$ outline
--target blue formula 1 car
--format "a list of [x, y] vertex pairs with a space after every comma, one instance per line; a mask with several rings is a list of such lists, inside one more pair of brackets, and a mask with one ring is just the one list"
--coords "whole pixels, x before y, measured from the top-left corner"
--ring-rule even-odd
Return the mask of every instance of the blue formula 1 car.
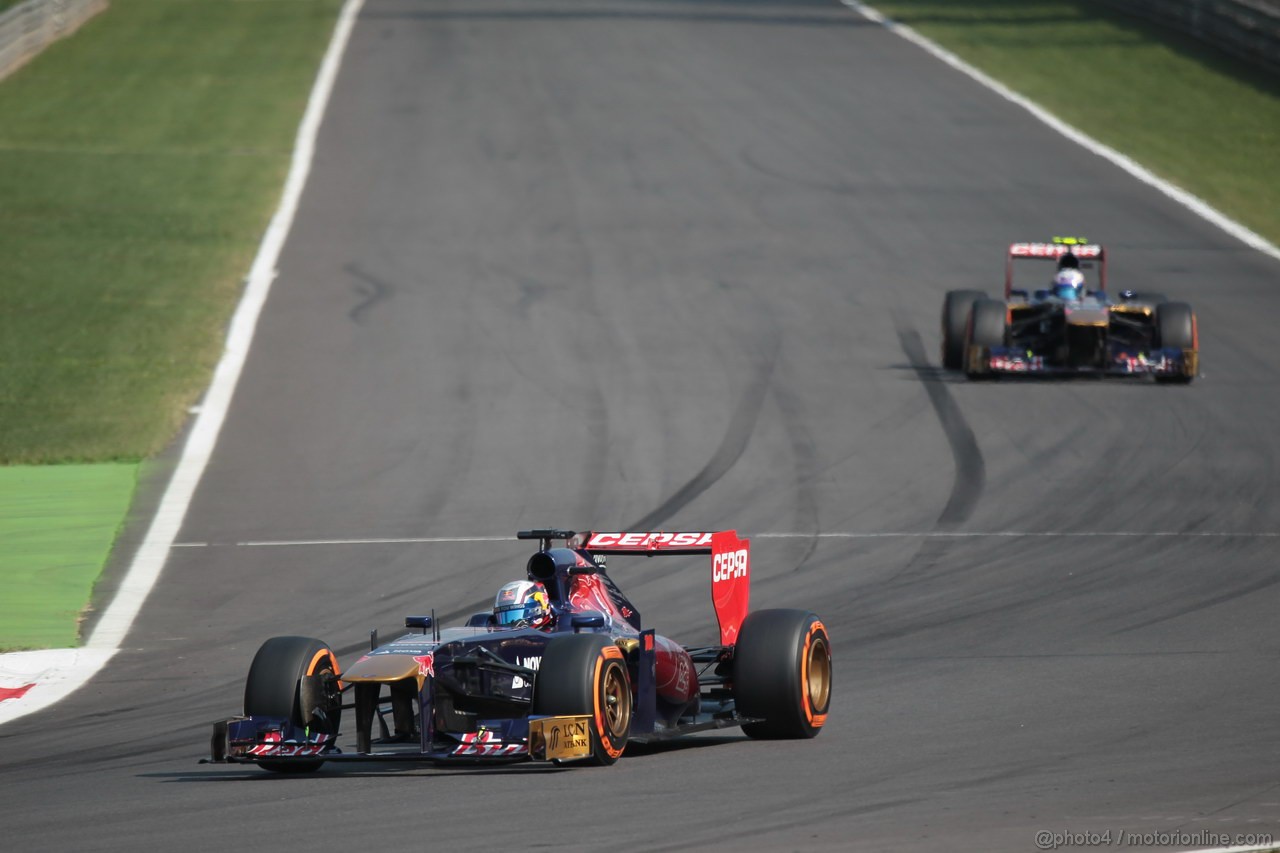
[[[1199, 360], [1197, 317], [1187, 303], [1168, 300], [1164, 295], [1123, 290], [1114, 300], [1107, 293], [1106, 248], [1079, 238], [1055, 238], [1051, 243], [1014, 243], [1008, 249], [1003, 300], [992, 299], [979, 290], [953, 290], [946, 293], [942, 313], [942, 358], [944, 367], [963, 371], [972, 380], [1004, 375], [1051, 375], [1094, 374], [1154, 377], [1157, 382], [1188, 383], [1197, 375]], [[1058, 273], [1044, 286], [1031, 290], [1014, 286], [1015, 261], [1055, 261]]]
[[[369, 651], [344, 670], [332, 649], [321, 640], [294, 636], [274, 637], [263, 644], [252, 661], [245, 689], [243, 715], [215, 723], [211, 752], [213, 762], [252, 763], [273, 772], [312, 772], [327, 762], [376, 761], [504, 763], [531, 759], [603, 765], [615, 763], [629, 742], [652, 742], [702, 730], [738, 726], [755, 738], [812, 738], [826, 722], [832, 679], [831, 644], [824, 624], [809, 611], [777, 609], [749, 612], [750, 543], [733, 532], [586, 533], [549, 529], [520, 532], [517, 537], [541, 542], [527, 564], [527, 586], [536, 587], [552, 617], [539, 629], [520, 621], [504, 624], [491, 612], [476, 613], [462, 626], [440, 629], [427, 615], [406, 618], [408, 633], [384, 645], [374, 637]], [[684, 647], [646, 628], [639, 613], [606, 572], [607, 555], [664, 556], [710, 554], [711, 593], [721, 633], [718, 646]], [[354, 712], [354, 733], [343, 730], [344, 712]], [[343, 735], [354, 734], [354, 748], [339, 746]]]

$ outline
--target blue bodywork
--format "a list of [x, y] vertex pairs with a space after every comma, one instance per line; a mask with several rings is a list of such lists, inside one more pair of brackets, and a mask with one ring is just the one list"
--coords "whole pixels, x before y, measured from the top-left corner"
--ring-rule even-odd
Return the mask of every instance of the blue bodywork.
[[[623, 648], [633, 692], [630, 740], [642, 742], [710, 728], [750, 723], [737, 715], [720, 666], [729, 650], [719, 647], [686, 649], [699, 671], [700, 700], [687, 707], [669, 707], [655, 688], [655, 632], [640, 629], [640, 614], [604, 572], [603, 561], [586, 552], [554, 547], [540, 551], [529, 561], [529, 576], [546, 584], [557, 618], [552, 632], [492, 626], [484, 613], [474, 615], [466, 626], [436, 630], [430, 617], [410, 617], [405, 623], [421, 629], [384, 644], [377, 644], [347, 672], [376, 657], [395, 656], [404, 667], [410, 659], [419, 665], [415, 676], [391, 681], [343, 683], [337, 675], [303, 676], [298, 695], [327, 695], [355, 714], [356, 751], [344, 753], [338, 746], [338, 735], [296, 725], [287, 718], [259, 716], [237, 717], [215, 724], [212, 760], [236, 763], [270, 762], [277, 770], [291, 761], [314, 766], [318, 761], [508, 762], [529, 759], [529, 731], [535, 678], [547, 644], [560, 635], [586, 632], [604, 634]], [[573, 607], [567, 593], [571, 574], [595, 574], [618, 615]]]

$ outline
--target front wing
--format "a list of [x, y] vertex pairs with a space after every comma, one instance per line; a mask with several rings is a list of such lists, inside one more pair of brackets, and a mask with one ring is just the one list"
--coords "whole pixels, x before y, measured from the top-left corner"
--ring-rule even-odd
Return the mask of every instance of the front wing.
[[1108, 362], [1104, 367], [1084, 367], [1056, 364], [1041, 356], [1020, 348], [971, 346], [966, 354], [966, 372], [972, 375], [1068, 375], [1087, 374], [1125, 376], [1194, 377], [1198, 369], [1198, 351], [1189, 349], [1166, 348], [1148, 351], [1130, 347], [1112, 346]]
[[441, 763], [458, 761], [472, 763], [503, 763], [526, 760], [572, 760], [590, 755], [589, 716], [536, 716], [520, 719], [485, 721], [476, 732], [462, 733], [442, 747], [439, 742], [432, 748], [423, 743], [379, 745], [371, 752], [344, 753], [337, 747], [337, 735], [310, 732], [282, 718], [251, 716], [234, 718], [216, 723], [211, 744], [211, 762], [256, 764], [265, 760], [280, 767], [292, 763], [305, 764], [317, 761]]

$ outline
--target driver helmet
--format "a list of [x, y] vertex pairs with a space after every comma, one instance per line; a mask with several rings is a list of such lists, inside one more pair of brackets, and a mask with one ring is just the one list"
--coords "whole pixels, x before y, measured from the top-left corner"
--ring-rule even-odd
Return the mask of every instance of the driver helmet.
[[1078, 301], [1084, 296], [1085, 282], [1084, 274], [1079, 270], [1072, 268], [1066, 268], [1058, 271], [1052, 282], [1051, 291], [1054, 296], [1069, 301]]
[[543, 584], [539, 582], [526, 580], [507, 583], [499, 591], [495, 598], [493, 611], [495, 623], [499, 626], [508, 627], [531, 627], [537, 629], [546, 629], [551, 627], [553, 617], [550, 605], [549, 597]]

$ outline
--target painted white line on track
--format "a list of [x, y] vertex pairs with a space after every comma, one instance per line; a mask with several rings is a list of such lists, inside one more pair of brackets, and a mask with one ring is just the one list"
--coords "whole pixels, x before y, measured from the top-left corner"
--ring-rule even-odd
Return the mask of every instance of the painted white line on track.
[[817, 539], [909, 538], [1106, 538], [1110, 537], [1153, 538], [1163, 537], [1178, 538], [1280, 538], [1280, 532], [1190, 531], [988, 531], [984, 532], [928, 531], [924, 532], [893, 532], [761, 533], [752, 534], [752, 538]]
[[[1026, 538], [1225, 538], [1264, 539], [1280, 538], [1280, 532], [1264, 531], [972, 531], [865, 531], [861, 532], [760, 532], [742, 534], [752, 539], [935, 539]], [[485, 535], [483, 536], [315, 539], [242, 541], [228, 542], [180, 542], [172, 544], [173, 548], [237, 547], [254, 548], [329, 546], [356, 546], [398, 544], [456, 544], [501, 542], [514, 543], [518, 540], [508, 535]]]
[[916, 45], [943, 62], [1014, 104], [1022, 108], [1063, 136], [1112, 163], [1247, 245], [1276, 259], [1280, 259], [1280, 247], [1220, 212], [1198, 197], [1159, 177], [1129, 157], [1091, 137], [1060, 119], [1036, 103], [1009, 88], [908, 26], [895, 22], [870, 5], [856, 0], [840, 0], [844, 5], [865, 18]]
[[211, 456], [249, 350], [257, 322], [275, 276], [277, 262], [293, 221], [311, 166], [317, 134], [354, 24], [364, 0], [346, 0], [319, 70], [297, 134], [289, 172], [278, 209], [269, 224], [247, 278], [245, 289], [231, 322], [224, 351], [179, 460], [148, 531], [114, 597], [83, 648], [24, 653], [21, 660], [0, 654], [0, 672], [12, 671], [18, 663], [40, 673], [33, 686], [20, 697], [0, 702], [0, 724], [56, 703], [89, 680], [117, 652], [135, 618], [157, 580], [184, 519], [196, 487]]
[[322, 545], [367, 545], [390, 544], [453, 544], [483, 542], [517, 542], [516, 538], [509, 536], [440, 537], [400, 538], [345, 539], [317, 540], [248, 541], [234, 543], [239, 547], [276, 547]]

